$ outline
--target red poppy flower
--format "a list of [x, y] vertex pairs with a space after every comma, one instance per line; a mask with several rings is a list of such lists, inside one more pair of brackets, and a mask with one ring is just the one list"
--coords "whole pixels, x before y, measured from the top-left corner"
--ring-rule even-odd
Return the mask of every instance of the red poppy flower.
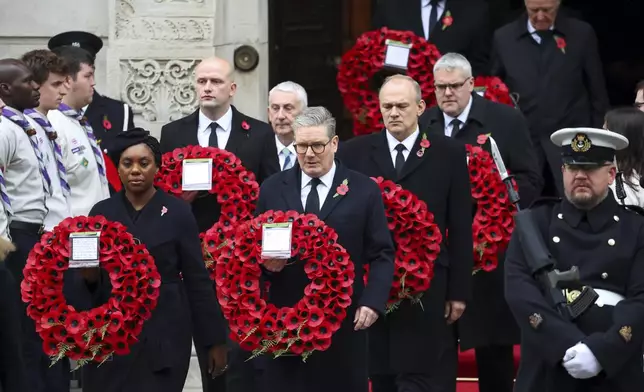
[[346, 107], [352, 115], [354, 120], [353, 131], [355, 135], [366, 134], [380, 131], [384, 126], [379, 106], [377, 91], [372, 87], [371, 80], [383, 67], [387, 40], [399, 41], [410, 43], [412, 47], [407, 67], [406, 74], [416, 80], [420, 85], [424, 100], [431, 106], [435, 103], [434, 84], [432, 69], [440, 54], [434, 45], [409, 31], [398, 31], [385, 28], [379, 30], [367, 32], [358, 37], [354, 46], [342, 56], [338, 71], [337, 79], [338, 87]]
[[250, 126], [246, 121], [242, 121], [241, 125], [242, 129], [247, 130], [251, 129], [250, 128]]
[[[249, 351], [280, 355], [287, 352], [307, 358], [318, 347], [329, 347], [325, 342], [315, 343], [319, 326], [330, 317], [341, 321], [346, 315], [341, 307], [349, 306], [352, 299], [352, 280], [355, 276], [353, 266], [345, 250], [337, 244], [337, 234], [314, 215], [301, 215], [296, 212], [269, 211], [256, 218], [236, 224], [233, 230], [221, 230], [221, 226], [214, 227], [205, 234], [202, 240], [214, 265], [217, 294], [224, 315], [231, 325], [231, 337]], [[311, 282], [305, 289], [304, 297], [291, 308], [277, 308], [263, 300], [267, 290], [260, 290], [259, 281], [261, 274], [261, 228], [263, 223], [289, 222], [293, 222], [293, 240], [295, 252], [304, 264], [304, 269]], [[331, 293], [330, 286], [335, 287], [335, 294]], [[214, 246], [222, 243], [227, 245]], [[277, 336], [279, 341], [274, 343]]]
[[110, 130], [112, 128], [112, 124], [111, 123], [108, 119], [107, 116], [104, 116], [102, 124], [104, 129], [106, 130]]
[[515, 206], [511, 204], [507, 195], [507, 189], [500, 177], [490, 153], [478, 147], [468, 145], [470, 179], [473, 199], [476, 204], [476, 211], [473, 221], [473, 250], [475, 262], [474, 273], [480, 270], [491, 271], [498, 265], [498, 254], [506, 249], [509, 243], [514, 226], [513, 214], [517, 211]]
[[515, 103], [511, 96], [508, 88], [499, 77], [495, 77], [477, 76], [474, 82], [475, 90], [483, 90], [483, 97], [492, 101], [509, 105], [510, 106], [515, 106]]

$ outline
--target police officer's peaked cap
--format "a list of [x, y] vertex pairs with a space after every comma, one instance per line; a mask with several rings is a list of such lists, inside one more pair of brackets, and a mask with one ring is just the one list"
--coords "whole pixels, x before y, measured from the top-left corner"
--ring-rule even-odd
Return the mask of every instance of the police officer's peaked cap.
[[629, 144], [628, 139], [620, 134], [603, 129], [579, 127], [581, 128], [569, 128], [561, 129], [553, 133], [550, 138], [553, 143], [561, 148], [562, 160], [564, 164], [579, 165], [603, 165], [614, 160], [615, 151], [625, 149]]
[[103, 41], [97, 36], [89, 32], [77, 31], [70, 31], [61, 33], [51, 38], [48, 43], [48, 49], [53, 50], [60, 47], [67, 46], [79, 47], [86, 50], [94, 56], [100, 51], [103, 46]]

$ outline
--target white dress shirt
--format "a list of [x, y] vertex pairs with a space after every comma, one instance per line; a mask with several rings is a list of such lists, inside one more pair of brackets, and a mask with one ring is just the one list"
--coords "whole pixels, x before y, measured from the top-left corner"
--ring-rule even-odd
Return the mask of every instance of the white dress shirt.
[[[219, 120], [216, 121], [217, 125], [216, 131], [218, 148], [225, 149], [231, 133], [232, 125], [232, 109], [230, 106], [228, 110]], [[215, 122], [206, 117], [200, 109], [198, 119], [198, 132], [197, 134], [199, 145], [203, 147], [209, 147], [209, 140], [211, 133], [211, 123]]]
[[39, 148], [42, 153], [46, 169], [51, 179], [52, 195], [47, 197], [46, 204], [48, 211], [44, 221], [45, 230], [50, 231], [64, 219], [71, 216], [71, 210], [63, 191], [59, 179], [59, 175], [52, 142], [49, 139], [44, 129], [35, 121], [30, 116], [25, 116], [29, 122], [36, 131], [36, 136]]
[[77, 120], [69, 117], [57, 110], [49, 111], [47, 116], [58, 136], [57, 141], [62, 151], [63, 163], [67, 172], [67, 180], [71, 189], [68, 199], [72, 216], [87, 216], [93, 206], [100, 201], [110, 197], [108, 181], [103, 181], [98, 171], [96, 159], [86, 132]]
[[[296, 152], [294, 147], [294, 143], [292, 143], [288, 146], [283, 145], [277, 137], [276, 134], [275, 139], [278, 156], [280, 170], [287, 170], [293, 167], [297, 158]], [[285, 148], [290, 152], [290, 162], [288, 167], [284, 168], [284, 164], [286, 160], [286, 153]]]
[[[317, 190], [320, 203], [320, 212], [322, 209], [322, 207], [331, 189], [333, 182], [334, 177], [336, 170], [336, 166], [334, 162], [329, 172], [324, 175], [320, 177], [321, 183], [317, 186], [316, 190]], [[301, 199], [303, 208], [306, 208], [306, 201], [311, 189], [311, 183], [312, 178], [310, 177], [302, 171], [301, 174]]]
[[391, 157], [394, 166], [395, 168], [395, 163], [398, 152], [396, 149], [397, 145], [402, 143], [405, 147], [402, 153], [405, 160], [406, 161], [419, 135], [419, 127], [409, 136], [401, 142], [397, 140], [394, 136], [393, 137], [387, 129], [386, 136]]
[[[429, 29], [429, 24], [432, 7], [430, 4], [430, 0], [423, 0], [421, 4], [421, 17], [425, 39], [429, 39], [430, 32]], [[438, 18], [437, 20], [437, 24], [441, 24], [441, 17], [444, 13], [445, 9], [446, 0], [440, 0], [437, 6], [438, 10], [437, 11]]]
[[[541, 37], [537, 34], [537, 30], [533, 27], [530, 21], [528, 19], [527, 25], [527, 29], [533, 39], [539, 44], [541, 44]], [[549, 29], [549, 30], [553, 30], [555, 26], [551, 26]]]
[[0, 236], [6, 239], [10, 239], [9, 225], [10, 221], [17, 221], [42, 225], [47, 214], [46, 203], [46, 195], [43, 185], [43, 181], [38, 160], [28, 137], [24, 130], [3, 115], [0, 122], [0, 167], [2, 168], [5, 180], [7, 194], [10, 200], [13, 213], [10, 219], [4, 210], [4, 206], [0, 203], [2, 210], [0, 214]]
[[453, 132], [453, 125], [450, 123], [455, 119], [461, 120], [460, 129], [466, 124], [472, 104], [472, 98], [470, 95], [469, 101], [467, 105], [463, 111], [459, 116], [455, 118], [443, 113], [445, 126], [444, 131], [446, 137], [451, 137]]

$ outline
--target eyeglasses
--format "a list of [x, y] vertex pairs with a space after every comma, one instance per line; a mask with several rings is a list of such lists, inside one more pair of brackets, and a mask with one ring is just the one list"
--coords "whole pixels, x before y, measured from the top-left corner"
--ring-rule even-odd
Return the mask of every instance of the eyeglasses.
[[303, 144], [294, 144], [294, 148], [298, 154], [306, 154], [309, 148], [310, 147], [315, 154], [322, 154], [325, 150], [326, 146], [334, 139], [330, 139], [329, 141], [325, 143]]
[[444, 84], [435, 84], [434, 86], [436, 91], [441, 92], [445, 92], [448, 87], [451, 91], [456, 91], [463, 87], [470, 79], [469, 77], [462, 82], [458, 83]]

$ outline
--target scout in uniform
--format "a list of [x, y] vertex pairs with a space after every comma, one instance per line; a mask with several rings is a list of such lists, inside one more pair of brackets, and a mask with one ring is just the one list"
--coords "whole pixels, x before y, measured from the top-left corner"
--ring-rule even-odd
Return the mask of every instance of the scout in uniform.
[[[602, 129], [586, 128], [566, 128], [551, 134], [551, 141], [562, 149], [565, 198], [538, 203], [516, 216], [517, 225], [507, 253], [505, 267], [506, 299], [521, 329], [522, 341], [521, 364], [515, 387], [516, 392], [644, 391], [644, 374], [642, 370], [642, 344], [644, 337], [644, 218], [633, 210], [620, 205], [611, 194], [608, 186], [616, 181], [615, 152], [628, 146], [628, 140], [619, 134]], [[524, 235], [519, 222], [532, 222], [533, 235]], [[550, 268], [536, 268], [538, 259], [549, 259]], [[573, 276], [576, 269], [577, 276], [567, 281], [558, 280], [565, 275]], [[547, 257], [540, 258], [535, 250], [542, 250]], [[580, 302], [581, 297], [592, 300]], [[543, 246], [533, 246], [540, 241]]]
[[[15, 281], [15, 299], [19, 298], [19, 283], [23, 278], [23, 270], [30, 251], [39, 240], [44, 230], [44, 222], [47, 211], [46, 201], [52, 194], [52, 179], [48, 172], [37, 138], [37, 134], [22, 112], [27, 109], [39, 106], [39, 85], [34, 81], [32, 73], [24, 63], [15, 59], [2, 59], [0, 63], [0, 97], [6, 105], [1, 111], [2, 115], [0, 122], [0, 163], [4, 177], [0, 177], [0, 202], [2, 209], [0, 216], [0, 237], [14, 242], [16, 250], [9, 254], [5, 262]], [[69, 392], [69, 368], [63, 360], [50, 368], [50, 361], [42, 349], [42, 341], [36, 332], [34, 321], [26, 315], [25, 304], [14, 303], [20, 310], [20, 319], [22, 334], [22, 344], [28, 387], [25, 392]]]
[[[102, 150], [106, 154], [112, 149], [114, 137], [119, 133], [134, 128], [132, 108], [124, 102], [102, 95], [94, 90], [91, 102], [82, 109], [84, 115], [87, 119], [93, 130]], [[76, 31], [69, 31], [57, 35], [51, 38], [48, 43], [49, 49], [55, 51], [62, 47], [69, 46], [78, 47], [87, 51], [94, 59], [103, 46], [103, 41], [97, 36], [88, 32]], [[116, 166], [112, 164], [111, 159], [106, 155], [104, 158], [106, 162], [111, 193], [120, 190], [121, 186], [116, 173]]]

